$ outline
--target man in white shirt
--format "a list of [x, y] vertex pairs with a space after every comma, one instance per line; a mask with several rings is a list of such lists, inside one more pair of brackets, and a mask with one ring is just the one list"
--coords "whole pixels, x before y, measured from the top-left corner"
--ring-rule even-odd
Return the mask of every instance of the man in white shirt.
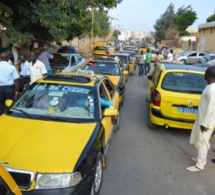
[[173, 50], [171, 49], [167, 56], [167, 60], [173, 60]]
[[19, 81], [19, 88], [21, 92], [23, 90], [25, 85], [30, 83], [30, 72], [29, 63], [26, 58], [26, 55], [25, 54], [21, 54], [20, 56], [18, 65], [19, 65], [20, 76]]
[[8, 54], [3, 52], [0, 57], [1, 57], [0, 66], [0, 115], [4, 113], [5, 102], [7, 99], [14, 100], [14, 99], [18, 94], [19, 90], [19, 86], [18, 81], [19, 76], [15, 67], [10, 65], [8, 62]]
[[31, 83], [29, 84], [31, 84], [37, 80], [41, 78], [42, 78], [47, 75], [47, 71], [45, 66], [42, 62], [37, 59], [37, 54], [35, 52], [31, 52], [30, 57], [31, 57], [31, 61], [29, 65], [30, 67], [31, 79]]

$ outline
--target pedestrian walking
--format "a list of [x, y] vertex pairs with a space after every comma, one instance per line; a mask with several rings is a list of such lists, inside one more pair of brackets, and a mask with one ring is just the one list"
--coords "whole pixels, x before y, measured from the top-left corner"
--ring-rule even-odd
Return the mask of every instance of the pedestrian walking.
[[53, 74], [53, 72], [50, 65], [49, 60], [50, 59], [54, 58], [52, 57], [54, 56], [46, 51], [47, 49], [47, 47], [45, 46], [41, 48], [41, 53], [38, 58], [38, 60], [39, 60], [44, 63], [47, 71], [48, 76], [49, 75]]
[[20, 93], [22, 91], [23, 91], [25, 85], [29, 84], [30, 82], [30, 66], [29, 62], [28, 62], [25, 54], [21, 54], [18, 60], [18, 69], [20, 73], [19, 84]]
[[1, 59], [0, 64], [0, 115], [4, 114], [5, 102], [7, 99], [14, 100], [14, 98], [18, 95], [19, 91], [19, 87], [18, 80], [19, 76], [15, 66], [13, 66], [9, 63], [8, 62], [8, 54], [4, 52], [0, 54]]
[[198, 108], [198, 112], [197, 117], [192, 130], [190, 140], [190, 144], [195, 144], [195, 145], [197, 149], [197, 157], [195, 160], [192, 156], [192, 160], [196, 161], [196, 165], [188, 167], [185, 169], [191, 172], [196, 172], [204, 170], [205, 165], [206, 165], [208, 150], [210, 149], [210, 145], [209, 141], [214, 130], [215, 124], [215, 100], [214, 96], [215, 92], [215, 67], [211, 66], [206, 70], [205, 75], [205, 80], [206, 78], [208, 84], [203, 91]]
[[[137, 61], [139, 72], [139, 76], [142, 76], [143, 74], [144, 67], [145, 65], [145, 61], [146, 57], [142, 49], [141, 52], [139, 55], [138, 54]], [[145, 73], [146, 75], [146, 72]]]
[[31, 84], [37, 80], [47, 75], [47, 71], [45, 66], [42, 62], [38, 60], [37, 55], [33, 50], [30, 54], [31, 60], [30, 64], [29, 65], [31, 77], [31, 81], [30, 84]]
[[[151, 64], [151, 57], [152, 55], [150, 51], [150, 48], [147, 48], [146, 55], [146, 62], [145, 71], [145, 75], [146, 75], [150, 72]], [[147, 68], [147, 72], [146, 70]]]

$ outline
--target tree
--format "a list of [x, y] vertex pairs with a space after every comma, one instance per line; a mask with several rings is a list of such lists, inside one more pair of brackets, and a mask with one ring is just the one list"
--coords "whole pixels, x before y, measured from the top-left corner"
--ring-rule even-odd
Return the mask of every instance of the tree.
[[[189, 26], [193, 24], [193, 22], [197, 19], [196, 12], [193, 11], [191, 6], [190, 5], [186, 7], [182, 6], [178, 9], [176, 13], [174, 11], [174, 5], [171, 3], [168, 7], [164, 14], [157, 20], [154, 26], [155, 30], [155, 37], [156, 41], [160, 41], [166, 39], [166, 33], [169, 34], [174, 28], [174, 32], [178, 31], [178, 34], [181, 36], [190, 34], [185, 30], [189, 27]], [[169, 31], [168, 33], [166, 32]]]
[[86, 32], [88, 28], [88, 19], [89, 8], [96, 7], [101, 11], [105, 8], [109, 9], [114, 7], [123, 0], [80, 0], [76, 1], [60, 0], [17, 0], [1, 0], [0, 7], [0, 21], [7, 29], [7, 34], [9, 38], [12, 43], [25, 43], [29, 41], [34, 38], [37, 39], [49, 41], [55, 41], [60, 42], [66, 39], [71, 39], [77, 36], [79, 36]]
[[112, 36], [116, 38], [117, 39], [118, 39], [118, 35], [121, 35], [121, 32], [119, 30], [115, 30], [114, 29], [113, 34]]
[[214, 14], [210, 16], [205, 20], [208, 22], [210, 22], [215, 21], [215, 12]]
[[194, 22], [197, 18], [196, 12], [195, 12], [191, 10], [188, 10], [184, 12], [184, 13], [177, 17], [176, 22], [176, 23], [179, 33], [180, 36], [184, 36], [189, 35], [189, 32], [186, 31], [187, 28], [194, 23]]

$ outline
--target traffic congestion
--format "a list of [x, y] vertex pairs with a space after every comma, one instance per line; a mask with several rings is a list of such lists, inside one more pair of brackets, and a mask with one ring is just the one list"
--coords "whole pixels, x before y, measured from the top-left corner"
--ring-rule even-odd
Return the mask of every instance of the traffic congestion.
[[[108, 10], [118, 6], [123, 0], [112, 0], [99, 3], [93, 0], [88, 2], [58, 2], [54, 1], [22, 2], [9, 3], [4, 1], [0, 10], [0, 16], [4, 16], [0, 23], [0, 153], [0, 195], [139, 195], [171, 194], [176, 195], [214, 194], [215, 144], [213, 140], [215, 125], [215, 55], [211, 44], [215, 26], [215, 15], [208, 17], [206, 23], [198, 25], [198, 31], [187, 29], [198, 18], [191, 6], [181, 7], [175, 12], [173, 3], [168, 4], [166, 12], [154, 23], [155, 32], [146, 33], [142, 30], [137, 32], [128, 30], [123, 31], [122, 25], [113, 26], [113, 20], [119, 19], [108, 16]], [[29, 10], [23, 11], [23, 7], [29, 7]]]

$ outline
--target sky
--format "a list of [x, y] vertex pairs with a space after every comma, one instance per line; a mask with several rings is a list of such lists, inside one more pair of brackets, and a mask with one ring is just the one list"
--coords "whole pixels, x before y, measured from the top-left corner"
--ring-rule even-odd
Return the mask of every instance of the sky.
[[145, 31], [147, 34], [151, 31], [155, 31], [153, 27], [157, 19], [159, 19], [162, 14], [166, 11], [168, 6], [172, 3], [174, 4], [175, 13], [183, 4], [186, 8], [189, 5], [191, 5], [193, 9], [197, 14], [197, 18], [194, 24], [188, 28], [197, 29], [199, 24], [206, 23], [206, 19], [210, 16], [215, 13], [215, 4], [214, 0], [157, 0], [124, 0], [119, 4], [118, 4], [116, 8], [109, 10], [108, 15], [113, 18], [112, 23], [112, 28], [116, 28], [122, 30], [141, 31]]

